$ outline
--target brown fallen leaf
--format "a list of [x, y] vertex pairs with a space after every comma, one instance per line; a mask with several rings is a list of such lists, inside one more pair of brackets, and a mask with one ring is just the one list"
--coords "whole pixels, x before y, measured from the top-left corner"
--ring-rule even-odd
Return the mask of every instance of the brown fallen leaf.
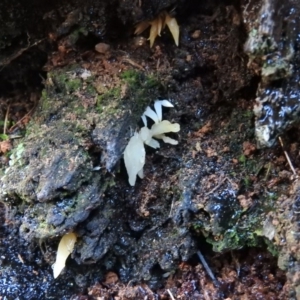
[[254, 154], [252, 153], [256, 150], [256, 146], [248, 141], [245, 141], [243, 144], [243, 154], [246, 156], [250, 156], [248, 155]]
[[1, 141], [0, 144], [0, 153], [6, 154], [4, 153], [6, 153], [12, 149], [12, 146], [10, 140], [4, 140], [6, 141]]
[[212, 130], [212, 128], [211, 121], [208, 121], [207, 123], [196, 132], [193, 133], [193, 135], [197, 137], [201, 137], [207, 133], [211, 132]]

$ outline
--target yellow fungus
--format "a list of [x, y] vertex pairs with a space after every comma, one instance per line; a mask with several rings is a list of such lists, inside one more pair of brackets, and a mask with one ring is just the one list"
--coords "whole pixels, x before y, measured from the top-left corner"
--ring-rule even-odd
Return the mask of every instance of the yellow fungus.
[[136, 27], [136, 29], [134, 33], [137, 35], [141, 34], [141, 33], [147, 29], [150, 25], [148, 21], [142, 21], [144, 22], [140, 22]]
[[176, 45], [178, 46], [179, 44], [179, 27], [177, 22], [175, 18], [173, 18], [165, 11], [163, 11], [154, 19], [150, 21], [145, 21], [141, 22], [137, 25], [135, 30], [135, 34], [140, 34], [144, 31], [150, 26], [151, 26], [150, 30], [150, 34], [148, 40], [150, 40], [150, 47], [152, 47], [156, 38], [156, 37], [161, 35], [161, 30], [165, 28], [166, 24], [167, 25], [172, 35]]
[[56, 261], [53, 265], [53, 274], [54, 278], [57, 278], [60, 274], [63, 269], [64, 269], [66, 260], [71, 253], [72, 253], [77, 237], [74, 233], [67, 233], [62, 237], [58, 246], [57, 254], [56, 257]]
[[177, 47], [179, 44], [179, 27], [177, 22], [175, 18], [171, 18], [167, 13], [166, 17], [165, 22], [167, 25], [172, 35], [176, 45]]

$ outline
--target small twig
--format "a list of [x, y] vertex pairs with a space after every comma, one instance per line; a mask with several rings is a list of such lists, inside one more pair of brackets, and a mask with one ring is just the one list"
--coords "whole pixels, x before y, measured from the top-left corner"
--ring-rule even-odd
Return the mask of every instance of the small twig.
[[224, 183], [227, 178], [226, 177], [222, 179], [220, 183], [207, 193], [207, 195], [211, 194], [212, 193], [216, 190]]
[[267, 180], [268, 177], [270, 172], [271, 167], [271, 163], [269, 161], [267, 172], [265, 176], [265, 180]]
[[226, 177], [224, 178], [219, 182], [217, 186], [216, 186], [207, 193], [205, 194], [207, 195], [211, 194], [215, 191], [221, 186], [222, 186], [223, 183], [227, 180], [231, 185], [234, 190], [234, 183], [227, 177]]
[[31, 48], [37, 45], [42, 42], [46, 38], [41, 39], [30, 45], [30, 38], [28, 34], [27, 44], [28, 42], [27, 47], [23, 48], [22, 48], [18, 51], [9, 57], [2, 61], [0, 61], [0, 66], [2, 66], [2, 69], [1, 67], [0, 71], [2, 71], [4, 67], [20, 56], [26, 51]]
[[21, 255], [18, 253], [18, 257], [21, 263], [24, 264], [24, 261]]
[[211, 270], [206, 261], [204, 257], [200, 251], [197, 251], [197, 254], [200, 260], [206, 271], [212, 280], [215, 286], [218, 288], [220, 287], [220, 283], [219, 282], [214, 275]]
[[7, 128], [8, 118], [10, 107], [10, 105], [8, 105], [7, 110], [5, 116], [4, 124], [3, 133], [5, 136]]
[[172, 217], [172, 213], [174, 205], [174, 199], [173, 197], [170, 210], [169, 214], [169, 218], [171, 218]]
[[222, 179], [221, 182], [219, 182], [217, 186], [216, 186], [205, 195], [208, 195], [212, 193], [216, 190], [227, 180], [230, 180], [226, 177]]
[[170, 290], [171, 289], [167, 289], [167, 291], [169, 294], [172, 300], [176, 300], [175, 299], [173, 295]]
[[11, 133], [21, 122], [33, 112], [36, 107], [36, 105], [34, 105], [30, 111], [26, 114], [11, 127], [8, 131]]
[[144, 67], [132, 60], [133, 59], [123, 57], [122, 60], [124, 62], [126, 62], [135, 67], [143, 71], [144, 71]]
[[284, 147], [281, 137], [278, 137], [280, 143], [284, 152], [285, 156], [292, 171], [295, 176], [297, 176], [297, 174], [292, 164], [288, 154], [284, 149]]
[[131, 285], [131, 284], [134, 280], [133, 279], [131, 280], [127, 283], [126, 288], [130, 287], [128, 286]]
[[159, 69], [160, 61], [159, 57], [157, 61], [156, 67], [157, 71]]
[[[126, 286], [125, 288], [126, 290], [129, 286], [133, 281], [134, 280], [130, 280]], [[123, 294], [121, 300], [125, 299], [124, 298], [124, 295]]]
[[153, 297], [153, 299], [156, 299], [154, 292], [150, 289], [148, 285], [144, 285], [146, 286], [144, 287], [146, 291], [147, 289], [148, 293], [150, 293]]

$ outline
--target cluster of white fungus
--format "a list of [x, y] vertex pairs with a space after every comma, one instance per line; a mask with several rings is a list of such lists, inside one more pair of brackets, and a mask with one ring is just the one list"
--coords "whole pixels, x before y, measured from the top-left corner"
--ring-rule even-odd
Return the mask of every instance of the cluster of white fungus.
[[[125, 167], [126, 167], [129, 178], [129, 184], [134, 187], [137, 175], [141, 178], [143, 178], [143, 169], [145, 162], [145, 158], [146, 154], [144, 144], [145, 144], [155, 149], [159, 148], [160, 146], [159, 142], [154, 139], [161, 139], [165, 142], [176, 146], [179, 142], [166, 136], [165, 133], [172, 132], [178, 132], [180, 129], [180, 125], [177, 123], [172, 123], [166, 120], [162, 120], [162, 106], [169, 107], [175, 107], [167, 100], [159, 100], [154, 103], [154, 110], [148, 107], [142, 116], [142, 120], [144, 124], [140, 131], [134, 133], [125, 149], [124, 154]], [[151, 118], [154, 122], [150, 130], [147, 126], [147, 117]]]

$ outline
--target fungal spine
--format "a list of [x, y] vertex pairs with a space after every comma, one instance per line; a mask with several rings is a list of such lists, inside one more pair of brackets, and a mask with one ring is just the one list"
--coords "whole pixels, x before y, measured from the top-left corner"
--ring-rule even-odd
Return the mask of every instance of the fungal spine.
[[161, 36], [161, 30], [165, 28], [166, 24], [167, 25], [173, 37], [173, 38], [176, 45], [177, 47], [179, 43], [179, 27], [177, 22], [175, 18], [172, 18], [166, 11], [162, 11], [154, 20], [150, 21], [144, 21], [139, 23], [136, 27], [135, 34], [140, 34], [144, 31], [150, 26], [151, 26], [150, 31], [150, 35], [148, 39], [149, 41], [150, 39], [150, 47], [152, 47], [157, 36]]

